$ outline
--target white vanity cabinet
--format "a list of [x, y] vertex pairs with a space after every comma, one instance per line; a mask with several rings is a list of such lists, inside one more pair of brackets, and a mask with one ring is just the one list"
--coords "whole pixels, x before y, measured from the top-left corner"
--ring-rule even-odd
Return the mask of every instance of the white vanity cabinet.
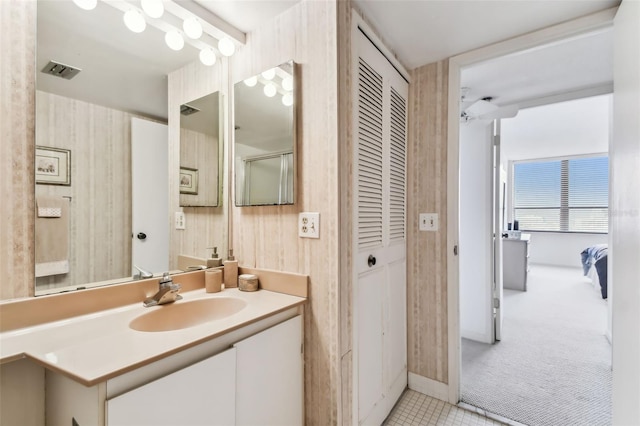
[[247, 425], [277, 426], [286, 425], [303, 425], [303, 371], [302, 326], [301, 316], [298, 316], [235, 344], [237, 360], [236, 385], [236, 425], [242, 426]]
[[278, 313], [162, 359], [89, 387], [51, 370], [46, 371], [46, 388], [45, 397], [47, 426], [65, 426], [182, 425], [303, 425], [303, 395], [302, 314], [295, 308]]
[[236, 349], [232, 348], [222, 353], [214, 356], [114, 398], [106, 401], [106, 426], [159, 426], [190, 425], [233, 425], [235, 421], [235, 389]]

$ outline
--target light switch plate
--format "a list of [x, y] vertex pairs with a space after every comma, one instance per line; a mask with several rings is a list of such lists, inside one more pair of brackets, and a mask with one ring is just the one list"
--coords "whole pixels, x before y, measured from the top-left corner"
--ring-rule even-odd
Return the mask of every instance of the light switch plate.
[[439, 227], [439, 221], [437, 213], [419, 213], [419, 227], [420, 231], [437, 231]]
[[299, 214], [298, 229], [299, 233], [299, 237], [304, 238], [319, 238], [319, 213], [315, 212], [304, 212]]
[[175, 212], [175, 229], [180, 230], [185, 230], [186, 228], [186, 224], [185, 217], [183, 212]]

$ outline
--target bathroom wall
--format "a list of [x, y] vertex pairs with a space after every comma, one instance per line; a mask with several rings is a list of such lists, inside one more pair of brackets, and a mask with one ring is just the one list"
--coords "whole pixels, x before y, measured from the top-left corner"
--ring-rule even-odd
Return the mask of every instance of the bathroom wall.
[[69, 253], [70, 273], [36, 279], [37, 290], [101, 281], [131, 275], [131, 119], [135, 115], [114, 109], [36, 90], [36, 145], [70, 149], [72, 173], [70, 186], [36, 184], [36, 195], [70, 196], [69, 221]]
[[[214, 204], [218, 204], [219, 191], [217, 191], [219, 170], [219, 150], [212, 147], [218, 147], [218, 137], [189, 129], [180, 128], [180, 166], [192, 168], [198, 170], [198, 194], [180, 194], [181, 204], [207, 203]], [[204, 186], [207, 182], [212, 184]], [[211, 186], [216, 186], [216, 188], [211, 188]]]
[[[345, 184], [339, 180], [338, 131], [338, 69], [337, 10], [339, 2], [304, 0], [279, 16], [248, 35], [246, 45], [231, 58], [232, 83], [292, 59], [296, 62], [298, 83], [297, 152], [296, 204], [292, 206], [232, 207], [233, 221], [232, 235], [234, 251], [241, 265], [302, 273], [310, 275], [310, 301], [305, 310], [305, 416], [307, 425], [329, 425], [338, 423], [340, 416], [340, 378], [339, 269], [340, 263], [339, 193]], [[297, 232], [298, 213], [303, 211], [320, 212], [320, 239], [300, 239]]]
[[[180, 132], [180, 105], [200, 98], [210, 93], [218, 91], [227, 99], [227, 90], [223, 83], [227, 63], [227, 59], [221, 59], [214, 67], [203, 66], [199, 61], [195, 61], [169, 74], [168, 79], [168, 100], [169, 108], [168, 115], [169, 137], [169, 198], [170, 202], [168, 224], [170, 231], [170, 269], [177, 269], [177, 256], [181, 254], [202, 257], [208, 256], [207, 248], [217, 246], [221, 255], [226, 248], [228, 236], [227, 232], [228, 212], [226, 172], [221, 183], [223, 190], [220, 207], [179, 207]], [[185, 215], [186, 230], [176, 230], [173, 221], [173, 214], [178, 211], [183, 211]], [[225, 127], [224, 131], [228, 136], [228, 130], [226, 124], [220, 123]]]
[[[448, 383], [447, 298], [447, 169], [448, 60], [422, 66], [412, 71], [409, 96], [408, 171], [407, 207], [408, 245], [407, 249], [408, 311], [408, 373], [426, 378], [426, 382], [438, 388], [438, 383]], [[439, 213], [439, 230], [435, 232], [419, 232], [417, 215], [421, 213]]]
[[34, 200], [33, 187], [34, 183], [35, 83], [35, 55], [36, 1], [0, 1], [0, 51], [4, 52], [0, 65], [0, 124], [0, 214], [2, 218], [0, 225], [0, 274], [3, 278], [0, 287], [0, 299], [18, 298], [33, 295], [34, 283], [34, 270], [33, 247]]

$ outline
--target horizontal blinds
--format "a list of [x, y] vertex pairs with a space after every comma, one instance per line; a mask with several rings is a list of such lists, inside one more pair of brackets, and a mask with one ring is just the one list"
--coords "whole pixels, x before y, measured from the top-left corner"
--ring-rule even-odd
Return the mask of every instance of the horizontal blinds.
[[550, 161], [520, 162], [514, 165], [514, 218], [519, 221], [520, 229], [534, 231], [583, 232], [604, 233], [608, 232], [608, 158], [604, 156]]

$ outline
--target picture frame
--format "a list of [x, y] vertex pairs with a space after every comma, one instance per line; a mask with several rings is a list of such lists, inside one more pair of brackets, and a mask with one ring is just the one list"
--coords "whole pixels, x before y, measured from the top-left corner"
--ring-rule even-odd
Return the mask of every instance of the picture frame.
[[198, 195], [198, 170], [196, 169], [185, 167], [181, 167], [180, 170], [179, 185], [181, 194]]
[[36, 146], [35, 159], [35, 174], [36, 184], [60, 185], [67, 186], [71, 186], [71, 150], [44, 146]]

